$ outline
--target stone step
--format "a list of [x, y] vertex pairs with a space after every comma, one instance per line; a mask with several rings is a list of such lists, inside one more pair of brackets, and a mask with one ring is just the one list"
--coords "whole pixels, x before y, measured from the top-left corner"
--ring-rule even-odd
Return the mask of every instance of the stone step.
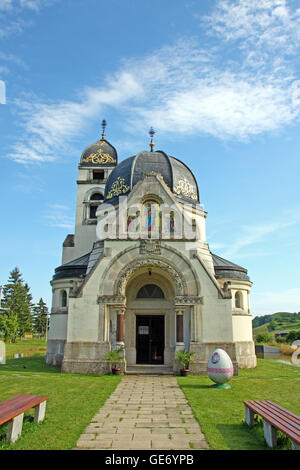
[[141, 365], [127, 366], [126, 369], [125, 374], [128, 375], [174, 375], [174, 372], [171, 367], [166, 366], [162, 365], [157, 366], [153, 365], [147, 365]]

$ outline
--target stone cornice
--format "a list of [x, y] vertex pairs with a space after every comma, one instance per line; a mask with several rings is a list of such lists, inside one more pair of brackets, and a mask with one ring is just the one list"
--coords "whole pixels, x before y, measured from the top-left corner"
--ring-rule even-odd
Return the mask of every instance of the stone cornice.
[[175, 296], [174, 301], [174, 302], [176, 306], [183, 305], [192, 305], [199, 304], [203, 305], [203, 297], [197, 296]]
[[97, 303], [100, 304], [118, 305], [125, 306], [126, 301], [126, 297], [122, 295], [104, 295], [102, 296], [98, 296]]

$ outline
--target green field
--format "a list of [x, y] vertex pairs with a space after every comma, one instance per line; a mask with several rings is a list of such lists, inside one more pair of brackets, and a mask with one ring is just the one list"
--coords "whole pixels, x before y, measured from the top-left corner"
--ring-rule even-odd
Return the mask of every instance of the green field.
[[8, 357], [12, 357], [15, 354], [38, 354], [40, 355], [46, 353], [46, 343], [45, 339], [22, 339], [14, 343], [6, 343], [6, 353]]
[[[268, 333], [274, 341], [274, 334], [281, 332], [300, 331], [300, 314], [291, 313], [287, 312], [278, 312], [271, 315], [266, 315], [262, 317], [258, 317], [254, 318], [253, 323], [253, 333], [254, 337], [259, 334]], [[261, 321], [262, 325], [258, 325]]]
[[[5, 438], [6, 425], [0, 426], [0, 449], [25, 450], [66, 450], [74, 448], [79, 437], [122, 378], [117, 376], [93, 376], [74, 374], [61, 374], [60, 368], [47, 366], [43, 356], [8, 360], [6, 365], [0, 365], [0, 402], [20, 393], [47, 395], [49, 398], [44, 422], [36, 425], [33, 421], [33, 411], [27, 412], [25, 416], [22, 435], [15, 444], [9, 444]], [[178, 381], [184, 392], [203, 431], [211, 449], [249, 449], [253, 450], [266, 449], [261, 426], [251, 430], [244, 422], [244, 411], [243, 400], [253, 399], [262, 400], [271, 400], [299, 415], [300, 415], [300, 368], [264, 359], [258, 361], [258, 368], [251, 370], [240, 370], [239, 375], [231, 380], [231, 390], [219, 390], [211, 388], [212, 382], [205, 376], [178, 377]], [[288, 449], [290, 445], [286, 439], [281, 439], [279, 448]]]
[[49, 397], [47, 404], [45, 420], [39, 424], [33, 423], [33, 411], [25, 413], [22, 435], [14, 444], [10, 444], [5, 440], [6, 425], [0, 426], [0, 449], [46, 450], [66, 450], [74, 448], [80, 435], [120, 381], [120, 377], [114, 376], [96, 376], [65, 374], [61, 374], [60, 368], [47, 366], [43, 356], [8, 360], [6, 365], [0, 365], [0, 402], [21, 393], [44, 395]]
[[[251, 429], [244, 423], [244, 400], [271, 400], [295, 413], [300, 416], [300, 368], [298, 367], [261, 359], [256, 369], [239, 371], [239, 375], [231, 380], [231, 389], [211, 389], [212, 381], [207, 376], [191, 376], [184, 378], [178, 376], [178, 381], [187, 398], [211, 448], [215, 449], [252, 450], [267, 449], [263, 435], [262, 426]], [[279, 449], [290, 449], [290, 443], [282, 434]]]

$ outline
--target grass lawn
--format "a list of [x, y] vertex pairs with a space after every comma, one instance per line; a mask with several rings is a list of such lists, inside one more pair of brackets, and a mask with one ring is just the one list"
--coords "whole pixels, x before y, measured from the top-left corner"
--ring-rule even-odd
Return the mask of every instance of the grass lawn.
[[47, 347], [45, 339], [37, 339], [33, 338], [33, 339], [20, 339], [15, 343], [6, 343], [6, 353], [7, 357], [13, 357], [14, 354], [19, 354], [23, 353], [24, 355], [29, 354], [40, 354], [46, 351], [46, 347]]
[[80, 435], [90, 422], [92, 418], [110, 395], [120, 381], [120, 376], [94, 376], [70, 374], [61, 374], [60, 368], [47, 366], [43, 356], [37, 357], [7, 360], [6, 365], [0, 365], [0, 402], [21, 393], [44, 395], [48, 396], [45, 420], [39, 424], [33, 423], [33, 411], [25, 412], [23, 430], [20, 438], [14, 444], [10, 444], [5, 440], [6, 425], [0, 426], [0, 449], [25, 450], [66, 450], [74, 448]]
[[[239, 375], [230, 381], [231, 389], [214, 389], [210, 388], [213, 383], [207, 376], [198, 376], [178, 377], [178, 381], [189, 402], [205, 436], [212, 449], [251, 450], [268, 449], [264, 441], [262, 426], [250, 429], [245, 423], [244, 400], [271, 400], [300, 416], [300, 367], [279, 363], [269, 360], [259, 359], [257, 368], [250, 370], [240, 370]], [[280, 432], [279, 449], [290, 449], [290, 443]]]

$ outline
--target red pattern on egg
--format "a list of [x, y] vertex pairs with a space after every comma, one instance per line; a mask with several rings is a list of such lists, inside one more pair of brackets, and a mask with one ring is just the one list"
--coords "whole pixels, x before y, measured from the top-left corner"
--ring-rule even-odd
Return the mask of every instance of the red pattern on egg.
[[233, 375], [233, 368], [218, 369], [216, 368], [208, 367], [207, 370], [208, 372], [224, 374], [225, 373], [232, 373]]

